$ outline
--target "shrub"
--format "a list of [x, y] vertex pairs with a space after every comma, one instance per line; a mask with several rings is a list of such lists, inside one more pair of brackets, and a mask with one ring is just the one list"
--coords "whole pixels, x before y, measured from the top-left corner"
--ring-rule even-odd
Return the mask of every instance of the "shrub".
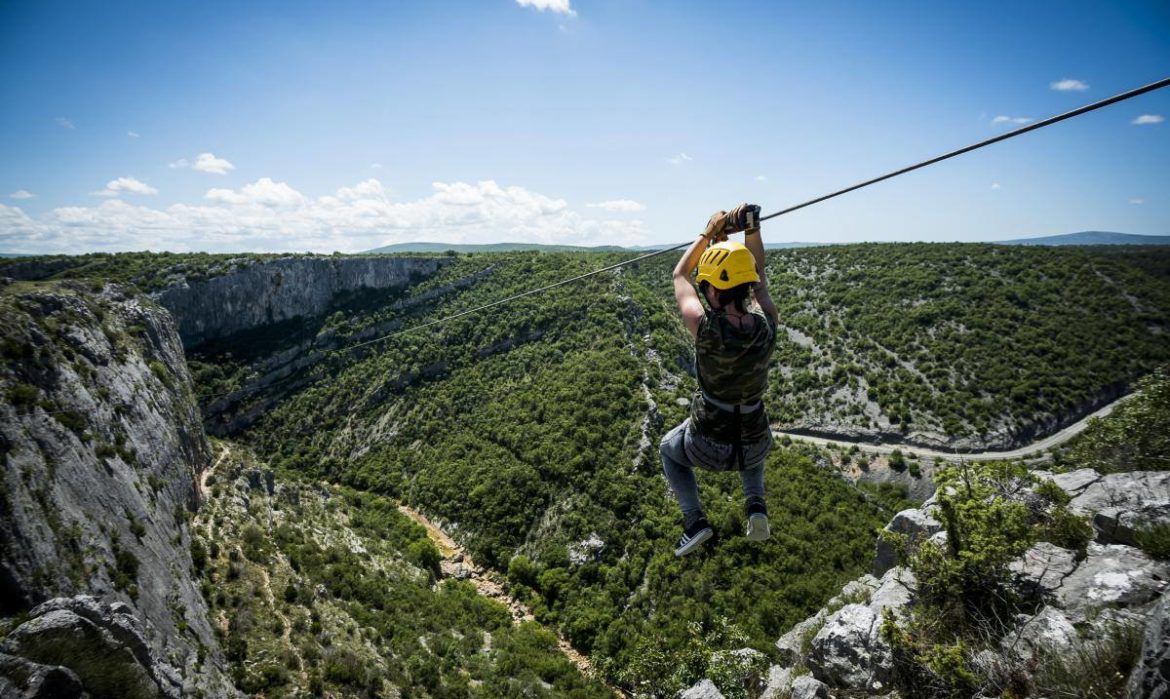
[[1170, 560], [1170, 524], [1154, 524], [1142, 526], [1135, 531], [1135, 542], [1138, 547], [1153, 558], [1160, 560]]
[[947, 532], [946, 548], [924, 544], [910, 557], [909, 564], [918, 579], [921, 599], [938, 610], [941, 618], [964, 626], [970, 619], [991, 616], [1005, 618], [1003, 606], [1011, 606], [1009, 563], [1029, 548], [1035, 536], [1027, 507], [1012, 496], [1020, 492], [1027, 482], [1027, 471], [1022, 465], [1003, 462], [951, 465], [939, 471], [936, 477], [940, 517]]
[[18, 407], [26, 407], [34, 404], [39, 394], [39, 388], [29, 384], [19, 383], [7, 389], [7, 397], [10, 403]]
[[192, 537], [190, 548], [191, 555], [194, 568], [197, 573], [202, 572], [206, 564], [208, 555], [206, 548], [202, 542], [198, 537]]

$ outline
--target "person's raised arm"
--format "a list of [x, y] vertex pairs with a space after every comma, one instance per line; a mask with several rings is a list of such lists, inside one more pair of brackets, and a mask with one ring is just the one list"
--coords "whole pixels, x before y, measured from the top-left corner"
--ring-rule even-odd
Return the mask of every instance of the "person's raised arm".
[[765, 252], [758, 217], [758, 207], [756, 207], [755, 227], [744, 230], [745, 244], [754, 257], [759, 281], [754, 288], [755, 299], [765, 314], [775, 322], [778, 322], [778, 313], [773, 301], [770, 296], [767, 284], [765, 264]]
[[673, 270], [673, 285], [676, 298], [685, 325], [692, 337], [696, 337], [699, 324], [705, 314], [704, 307], [691, 280], [691, 276], [703, 253], [711, 243], [727, 236], [723, 233], [726, 213], [721, 211], [712, 216], [708, 223], [707, 229], [683, 254]]

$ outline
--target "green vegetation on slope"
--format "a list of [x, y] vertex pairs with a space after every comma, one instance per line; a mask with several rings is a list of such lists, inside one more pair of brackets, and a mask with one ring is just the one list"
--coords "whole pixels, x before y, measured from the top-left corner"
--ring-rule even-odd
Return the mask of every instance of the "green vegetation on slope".
[[533, 697], [601, 698], [611, 696], [605, 686], [584, 679], [557, 648], [555, 636], [532, 622], [514, 626], [508, 609], [479, 595], [469, 583], [449, 580], [434, 584], [439, 555], [424, 529], [399, 512], [391, 501], [375, 495], [281, 478], [269, 494], [262, 465], [233, 445], [234, 453], [211, 478], [212, 492], [197, 521], [193, 557], [204, 581], [203, 590], [238, 686], [247, 693], [268, 696], [385, 696], [458, 698]]
[[1067, 471], [1090, 467], [1102, 473], [1170, 470], [1170, 366], [1165, 366], [1139, 381], [1136, 395], [1120, 405], [1106, 418], [1093, 418], [1082, 433], [1054, 453], [1056, 470]]
[[784, 425], [814, 424], [979, 437], [991, 433], [1028, 433], [1036, 426], [1052, 428], [1059, 417], [1072, 415], [1112, 388], [1117, 389], [1170, 357], [1170, 286], [1163, 270], [1170, 269], [1170, 248], [1148, 248], [1132, 254], [1086, 249], [1017, 248], [986, 245], [897, 244], [845, 246], [769, 253], [769, 277], [783, 324], [805, 336], [779, 349], [787, 380], [772, 382], [772, 416]]
[[[319, 380], [262, 409], [265, 417], [242, 436], [279, 468], [398, 498], [444, 520], [479, 560], [507, 573], [514, 591], [532, 605], [540, 620], [557, 626], [614, 681], [644, 695], [665, 696], [712, 670], [703, 651], [748, 645], [769, 653], [775, 638], [868, 566], [882, 509], [798, 451], [778, 449], [769, 462], [767, 477], [775, 537], [764, 545], [750, 545], [739, 536], [743, 523], [737, 478], [701, 473], [704, 501], [723, 541], [701, 556], [676, 561], [670, 554], [679, 531], [676, 508], [659, 471], [657, 439], [685, 416], [694, 387], [690, 342], [679, 322], [670, 291], [669, 261], [656, 260], [415, 333], [401, 334], [353, 353], [328, 355], [307, 371]], [[786, 327], [773, 376], [770, 412], [782, 423], [967, 434], [1028, 429], [1074, 412], [1166, 359], [1170, 283], [1148, 261], [1167, 252], [1146, 249], [1141, 266], [1125, 255], [1082, 250], [1012, 249], [973, 245], [869, 245], [768, 253], [771, 276]], [[459, 256], [443, 272], [395, 297], [404, 302], [441, 289], [437, 297], [419, 305], [345, 307], [327, 318], [317, 331], [346, 337], [410, 327], [625, 258], [620, 254], [517, 254]], [[251, 370], [246, 351], [229, 341], [201, 356], [202, 368], [224, 365], [221, 381], [244, 382]]]
[[[690, 343], [676, 318], [666, 262], [656, 260], [420, 332], [398, 335], [355, 354], [330, 356], [313, 370], [324, 379], [278, 403], [247, 436], [280, 467], [395, 496], [450, 523], [477, 560], [507, 572], [516, 592], [595, 660], [613, 683], [663, 697], [709, 670], [691, 661], [696, 637], [770, 651], [773, 640], [870, 564], [874, 530], [885, 520], [880, 508], [797, 452], [777, 450], [767, 474], [776, 537], [760, 547], [740, 538], [743, 519], [736, 478], [702, 474], [704, 501], [725, 542], [703, 557], [677, 561], [670, 554], [679, 530], [677, 511], [659, 470], [656, 440], [683, 417], [692, 391]], [[895, 245], [771, 252], [768, 259], [784, 323], [796, 333], [780, 343], [770, 405], [773, 417], [787, 423], [833, 416], [837, 423], [874, 428], [887, 419], [955, 434], [1028, 425], [1068, 412], [1152, 366], [1168, 352], [1166, 337], [1150, 330], [1167, 326], [1168, 286], [1118, 255], [966, 245]], [[406, 300], [483, 272], [476, 284], [448, 290], [424, 306], [347, 309], [330, 317], [321, 331], [351, 335], [370, 328], [409, 327], [621, 259], [621, 255], [507, 254], [459, 257], [439, 275], [403, 293]], [[832, 397], [852, 384], [881, 412], [851, 412]]]

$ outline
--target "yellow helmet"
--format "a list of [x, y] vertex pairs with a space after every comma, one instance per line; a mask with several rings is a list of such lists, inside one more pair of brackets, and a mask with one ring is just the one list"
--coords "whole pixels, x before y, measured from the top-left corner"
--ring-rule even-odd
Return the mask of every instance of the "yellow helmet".
[[740, 243], [732, 241], [725, 241], [710, 246], [700, 257], [696, 281], [700, 283], [706, 281], [718, 290], [725, 290], [746, 283], [759, 281], [754, 257], [750, 250]]

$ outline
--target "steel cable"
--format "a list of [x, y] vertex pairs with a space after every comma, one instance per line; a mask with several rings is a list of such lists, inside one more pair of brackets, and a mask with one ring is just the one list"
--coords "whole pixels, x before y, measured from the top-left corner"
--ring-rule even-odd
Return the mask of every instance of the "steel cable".
[[[925, 167], [1031, 132], [1071, 118], [1169, 86], [1170, 78], [1160, 80], [1019, 128], [914, 164], [786, 208], [759, 218], [762, 222]], [[694, 240], [660, 249], [543, 286], [525, 291], [421, 324], [398, 330], [379, 337], [332, 351], [339, 354], [370, 345], [404, 334], [443, 324], [456, 319], [481, 312], [490, 308], [566, 285], [684, 248], [692, 244]], [[240, 390], [208, 395], [205, 399], [213, 399], [248, 390]], [[254, 390], [261, 390], [291, 379], [294, 374]]]

